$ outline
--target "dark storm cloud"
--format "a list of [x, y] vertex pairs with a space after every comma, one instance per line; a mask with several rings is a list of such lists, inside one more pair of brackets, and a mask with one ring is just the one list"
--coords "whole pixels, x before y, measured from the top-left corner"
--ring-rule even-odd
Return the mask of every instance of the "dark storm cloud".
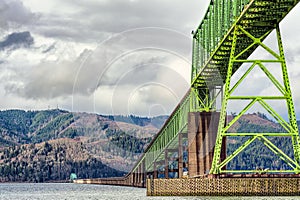
[[[179, 66], [176, 64], [168, 64], [172, 61], [183, 60], [187, 63], [189, 59], [184, 56], [191, 50], [183, 45], [179, 51], [174, 44], [182, 44], [190, 42], [188, 38], [174, 31], [149, 28], [147, 29], [140, 29], [134, 30], [117, 35], [102, 43], [94, 50], [85, 49], [76, 60], [61, 60], [60, 62], [50, 61], [45, 61], [24, 71], [20, 71], [16, 70], [11, 80], [21, 80], [21, 84], [13, 81], [5, 84], [7, 93], [14, 93], [29, 99], [43, 99], [68, 96], [74, 94], [88, 96], [94, 93], [94, 91], [101, 87], [108, 87], [112, 88], [119, 87], [126, 87], [130, 94], [130, 89], [149, 82], [153, 82], [168, 85], [176, 85], [184, 82], [184, 78], [178, 79], [182, 75], [175, 72], [174, 68]], [[160, 76], [167, 73], [170, 77], [171, 81], [165, 82], [170, 79]], [[50, 46], [51, 53], [57, 49]], [[176, 38], [174, 41], [168, 40], [169, 37]], [[160, 42], [161, 37], [165, 39]], [[173, 76], [174, 72], [177, 76]], [[160, 36], [157, 32], [161, 33]]]
[[[11, 73], [14, 76], [8, 79], [13, 80], [5, 83], [5, 88], [7, 93], [14, 93], [22, 97], [30, 99], [44, 99], [68, 96], [74, 94], [88, 96], [92, 94], [100, 87], [111, 87], [109, 88], [119, 87], [134, 88], [148, 82], [155, 82], [172, 85], [178, 79], [170, 73], [170, 68], [179, 66], [167, 64], [175, 60], [190, 60], [185, 56], [190, 52], [189, 43], [189, 38], [177, 32], [169, 30], [154, 28], [146, 28], [144, 29], [137, 29], [118, 34], [102, 43], [99, 44], [97, 48], [93, 50], [85, 49], [76, 59], [72, 60], [60, 59], [60, 61], [42, 61], [38, 64], [30, 67], [26, 67], [26, 71], [17, 69]], [[55, 43], [47, 48], [42, 54], [58, 54]], [[171, 82], [164, 83], [167, 78], [160, 78], [163, 73], [167, 73], [173, 78]], [[32, 48], [31, 51], [38, 51], [36, 49]], [[182, 48], [177, 48], [178, 44]]]
[[13, 49], [21, 48], [22, 47], [29, 48], [34, 42], [34, 40], [30, 33], [31, 32], [25, 31], [27, 32], [17, 32], [9, 34], [3, 41], [0, 41], [0, 50], [8, 49], [12, 50]]
[[17, 28], [21, 26], [27, 25], [31, 25], [38, 19], [38, 15], [35, 14], [31, 12], [28, 8], [24, 7], [23, 3], [21, 1], [15, 0], [1, 0], [0, 3], [0, 29], [4, 30], [10, 28]]

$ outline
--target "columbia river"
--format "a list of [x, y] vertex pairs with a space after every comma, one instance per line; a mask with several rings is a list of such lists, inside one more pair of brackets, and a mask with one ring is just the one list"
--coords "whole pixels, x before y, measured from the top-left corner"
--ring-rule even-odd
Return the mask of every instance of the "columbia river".
[[0, 200], [86, 200], [139, 200], [175, 200], [179, 199], [196, 200], [219, 200], [223, 199], [230, 200], [246, 200], [257, 199], [261, 200], [265, 199], [288, 200], [300, 199], [300, 197], [225, 197], [227, 198], [221, 197], [146, 197], [146, 189], [142, 188], [121, 187], [117, 186], [93, 185], [86, 185], [67, 183], [40, 183], [36, 184], [30, 183], [4, 183], [0, 185]]

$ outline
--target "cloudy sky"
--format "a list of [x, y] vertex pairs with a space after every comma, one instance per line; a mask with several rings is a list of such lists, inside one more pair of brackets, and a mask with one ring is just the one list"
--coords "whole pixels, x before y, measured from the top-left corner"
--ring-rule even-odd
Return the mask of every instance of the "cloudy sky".
[[[190, 81], [191, 39], [191, 30], [198, 26], [207, 8], [209, 0], [159, 0], [68, 0], [64, 1], [56, 0], [0, 0], [0, 80], [1, 110], [12, 109], [38, 110], [58, 107], [62, 109], [73, 111], [95, 112], [105, 114], [133, 114], [146, 116], [170, 113], [188, 89]], [[298, 5], [289, 16], [282, 22], [283, 37], [285, 45], [294, 98], [298, 115], [300, 114], [300, 93], [297, 87], [300, 83], [300, 27], [295, 25], [300, 17], [300, 8]], [[259, 77], [253, 77], [251, 81], [257, 85]], [[254, 91], [253, 87], [247, 87], [247, 91]], [[267, 85], [264, 90], [268, 91], [272, 90]]]

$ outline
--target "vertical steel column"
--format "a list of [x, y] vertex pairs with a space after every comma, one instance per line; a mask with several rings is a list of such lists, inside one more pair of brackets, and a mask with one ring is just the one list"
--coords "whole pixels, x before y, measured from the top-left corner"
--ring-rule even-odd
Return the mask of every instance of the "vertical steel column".
[[132, 185], [135, 186], [136, 182], [136, 172], [134, 171], [132, 172], [132, 176], [133, 182], [132, 180]]
[[153, 169], [154, 167], [153, 175], [153, 179], [157, 179], [158, 177], [157, 164], [155, 160], [153, 164], [154, 165]]
[[143, 187], [146, 187], [146, 185], [147, 173], [145, 165], [145, 160], [143, 160], [142, 165], [142, 171], [143, 175], [142, 184]]
[[169, 178], [169, 158], [168, 154], [169, 152], [167, 148], [165, 151], [165, 164], [164, 162], [165, 167], [165, 171], [164, 172], [165, 178]]
[[[282, 71], [284, 84], [285, 89], [286, 93], [286, 100], [288, 111], [290, 124], [295, 132], [298, 133], [298, 128], [297, 121], [295, 113], [294, 104], [292, 98], [292, 92], [291, 92], [289, 80], [287, 68], [285, 58], [282, 41], [279, 25], [280, 24], [277, 24], [276, 29], [278, 44], [280, 54]], [[299, 134], [292, 136], [292, 140], [295, 158], [298, 164], [300, 164], [300, 147]]]
[[178, 178], [182, 178], [183, 172], [183, 146], [182, 148], [183, 144], [182, 146], [183, 138], [182, 133], [179, 133], [178, 136]]
[[227, 114], [227, 106], [229, 98], [230, 85], [233, 67], [235, 60], [235, 50], [237, 41], [237, 37], [238, 27], [236, 26], [234, 30], [232, 44], [229, 62], [228, 65], [227, 74], [224, 91], [224, 96], [223, 98], [221, 111], [220, 115], [220, 119], [218, 127], [218, 131], [217, 136], [213, 159], [212, 166], [210, 173], [213, 174], [217, 174], [219, 173], [219, 169], [218, 164], [219, 164], [222, 146], [223, 134], [224, 134], [223, 129], [225, 127], [225, 123]]
[[138, 184], [140, 187], [141, 184], [142, 176], [141, 167], [143, 166], [139, 165], [138, 170]]

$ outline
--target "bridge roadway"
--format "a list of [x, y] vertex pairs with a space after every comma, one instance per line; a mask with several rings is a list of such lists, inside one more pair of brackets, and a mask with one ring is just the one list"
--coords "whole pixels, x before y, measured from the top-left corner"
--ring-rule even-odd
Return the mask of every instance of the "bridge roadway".
[[[193, 33], [193, 59], [191, 79], [191, 87], [160, 130], [146, 149], [131, 171], [126, 176], [118, 178], [99, 179], [77, 180], [76, 183], [90, 183], [142, 187], [146, 187], [146, 181], [161, 179], [167, 180], [173, 178], [197, 178], [212, 177], [227, 177], [234, 173], [239, 177], [243, 177], [245, 173], [262, 174], [258, 169], [243, 171], [226, 170], [226, 164], [255, 140], [259, 140], [289, 165], [293, 169], [288, 171], [270, 171], [281, 177], [282, 173], [299, 174], [299, 136], [289, 84], [280, 33], [279, 24], [284, 18], [297, 4], [300, 0], [212, 0], [203, 20]], [[230, 135], [226, 130], [235, 122], [257, 101], [286, 129], [286, 133], [238, 133]], [[238, 84], [245, 79], [255, 65], [259, 66], [276, 87], [283, 93], [283, 97], [245, 96], [232, 96], [233, 90], [237, 88]], [[289, 157], [277, 147], [268, 140], [266, 136], [290, 136], [292, 140], [292, 146], [294, 150], [294, 158]], [[241, 100], [251, 100], [250, 104], [230, 122], [226, 122], [227, 103], [230, 99]], [[277, 100], [285, 100], [288, 106], [289, 122], [286, 122], [264, 101], [268, 99]], [[226, 138], [230, 136], [250, 136], [248, 140], [231, 155], [226, 155]], [[283, 72], [283, 85], [264, 67], [263, 63], [281, 63]], [[246, 62], [253, 65], [231, 89], [231, 76]], [[247, 59], [258, 47], [262, 47], [274, 57], [274, 59], [259, 60]], [[276, 30], [279, 53], [267, 46], [262, 41]], [[218, 98], [221, 98], [221, 111], [217, 106]]]

